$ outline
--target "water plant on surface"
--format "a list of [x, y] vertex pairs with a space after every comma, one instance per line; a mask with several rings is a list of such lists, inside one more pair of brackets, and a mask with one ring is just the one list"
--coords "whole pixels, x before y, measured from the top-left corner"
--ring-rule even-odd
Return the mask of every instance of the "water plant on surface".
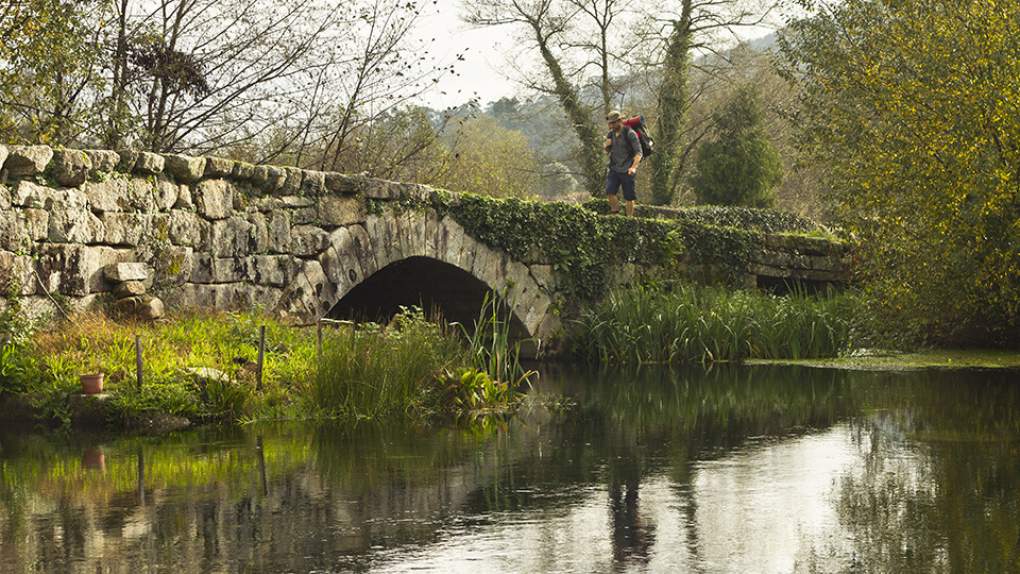
[[569, 333], [569, 344], [573, 354], [588, 361], [618, 364], [708, 362], [749, 358], [795, 358], [832, 357], [847, 349], [850, 342], [854, 301], [851, 295], [835, 294], [778, 296], [755, 291], [733, 291], [716, 288], [682, 285], [671, 288], [667, 286], [640, 286], [614, 291], [601, 303], [584, 312]]

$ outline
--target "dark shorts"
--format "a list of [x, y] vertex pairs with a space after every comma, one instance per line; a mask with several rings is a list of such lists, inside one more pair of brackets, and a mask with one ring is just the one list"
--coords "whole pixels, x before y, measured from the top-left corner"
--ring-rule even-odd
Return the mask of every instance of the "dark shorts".
[[609, 169], [606, 181], [606, 193], [609, 195], [616, 195], [621, 186], [623, 189], [623, 196], [625, 200], [630, 201], [636, 200], [635, 183], [635, 176], [630, 176], [625, 173], [619, 173]]

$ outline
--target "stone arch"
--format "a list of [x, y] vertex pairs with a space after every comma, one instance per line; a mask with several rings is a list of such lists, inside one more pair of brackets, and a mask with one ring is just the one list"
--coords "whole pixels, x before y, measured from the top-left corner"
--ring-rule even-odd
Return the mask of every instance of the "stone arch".
[[310, 324], [325, 316], [355, 287], [392, 264], [414, 258], [428, 258], [456, 268], [468, 274], [505, 297], [514, 316], [529, 337], [545, 338], [554, 331], [556, 323], [551, 316], [552, 298], [547, 288], [551, 277], [541, 276], [537, 279], [528, 265], [512, 259], [504, 252], [490, 247], [472, 237], [452, 218], [439, 216], [431, 210], [368, 216], [364, 224], [356, 224], [337, 228], [329, 234], [326, 247], [314, 258], [303, 260], [300, 270], [280, 300], [278, 311], [303, 323]]

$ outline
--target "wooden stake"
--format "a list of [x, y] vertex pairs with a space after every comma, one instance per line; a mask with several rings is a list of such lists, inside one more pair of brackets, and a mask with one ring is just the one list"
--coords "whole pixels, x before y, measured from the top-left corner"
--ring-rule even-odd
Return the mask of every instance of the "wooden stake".
[[263, 387], [264, 354], [265, 352], [265, 326], [261, 325], [259, 331], [259, 341], [257, 367], [257, 385], [256, 387], [257, 391], [261, 391]]
[[136, 334], [135, 337], [136, 363], [136, 374], [137, 388], [140, 390], [143, 384], [143, 363], [141, 341], [140, 336]]
[[322, 320], [317, 321], [317, 359], [318, 365], [322, 363], [323, 342], [322, 327]]

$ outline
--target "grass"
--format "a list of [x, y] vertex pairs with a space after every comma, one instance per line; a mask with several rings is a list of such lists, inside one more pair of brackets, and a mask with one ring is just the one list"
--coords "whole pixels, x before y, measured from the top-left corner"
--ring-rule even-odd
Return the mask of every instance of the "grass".
[[[88, 314], [31, 335], [0, 337], [0, 396], [16, 396], [30, 404], [41, 418], [67, 424], [72, 422], [71, 397], [80, 392], [79, 375], [103, 371], [109, 399], [104, 403], [105, 418], [115, 427], [132, 427], [154, 414], [182, 417], [192, 422], [221, 422], [321, 418], [356, 420], [411, 415], [425, 418], [476, 410], [505, 410], [513, 407], [532, 375], [520, 369], [516, 351], [507, 338], [499, 338], [503, 323], [483, 310], [478, 327], [469, 338], [441, 322], [426, 320], [420, 310], [408, 309], [386, 326], [371, 324], [324, 331], [323, 352], [319, 360], [316, 329], [289, 326], [259, 314], [187, 314], [154, 324], [115, 322], [99, 314]], [[259, 326], [266, 326], [266, 349], [261, 390], [256, 387]], [[144, 362], [142, 388], [136, 386], [134, 335], [141, 336]]]
[[658, 286], [638, 286], [612, 292], [602, 303], [585, 312], [570, 330], [568, 345], [574, 355], [590, 362], [615, 364], [672, 363], [706, 363], [754, 358], [793, 358], [834, 357], [849, 348], [855, 304], [852, 296], [839, 294], [777, 296], [755, 291], [735, 291], [710, 287], [680, 286], [673, 288]]

